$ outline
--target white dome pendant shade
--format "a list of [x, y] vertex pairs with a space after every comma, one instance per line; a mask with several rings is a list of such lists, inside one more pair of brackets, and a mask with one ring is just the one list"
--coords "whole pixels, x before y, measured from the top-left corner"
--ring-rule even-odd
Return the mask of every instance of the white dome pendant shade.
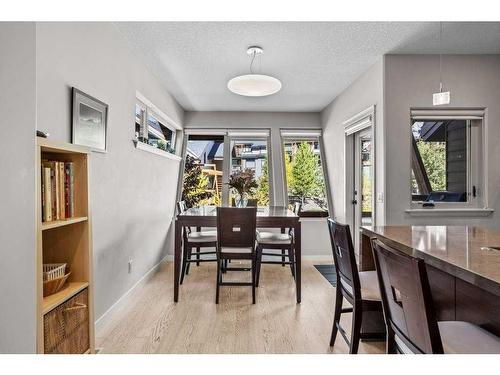
[[253, 73], [253, 64], [256, 57], [263, 54], [263, 48], [256, 46], [252, 46], [247, 49], [247, 54], [253, 57], [250, 64], [250, 74], [237, 76], [228, 81], [227, 87], [232, 92], [239, 95], [251, 97], [260, 97], [272, 95], [280, 91], [282, 87], [281, 81], [274, 77], [267, 75]]
[[282, 86], [281, 82], [276, 78], [267, 75], [255, 74], [246, 74], [248, 75], [243, 75], [232, 78], [228, 83], [227, 87], [232, 92], [239, 95], [253, 97], [260, 97], [274, 94], [280, 91]]

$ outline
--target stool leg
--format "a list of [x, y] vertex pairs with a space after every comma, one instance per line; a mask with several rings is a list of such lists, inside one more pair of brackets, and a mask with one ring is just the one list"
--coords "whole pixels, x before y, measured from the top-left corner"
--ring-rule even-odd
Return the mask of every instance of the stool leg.
[[349, 354], [357, 354], [360, 340], [360, 335], [362, 320], [362, 312], [361, 303], [355, 303], [353, 307], [352, 320], [351, 341]]
[[332, 330], [330, 342], [330, 346], [333, 347], [336, 339], [338, 328], [337, 329], [337, 324], [339, 324], [341, 315], [343, 300], [342, 292], [339, 290], [340, 286], [337, 286], [336, 291], [335, 310]]
[[[189, 245], [187, 249], [187, 259], [191, 260], [192, 254], [192, 249]], [[187, 262], [186, 273], [187, 276], [189, 274], [190, 266], [191, 263], [189, 262]]]
[[[200, 247], [196, 247], [198, 248], [196, 249], [198, 254], [196, 255], [196, 259], [199, 260], [200, 260], [200, 256], [199, 251], [200, 253], [201, 249]], [[200, 262], [196, 262], [196, 265], [199, 266], [200, 264]]]
[[282, 257], [282, 267], [286, 266], [285, 265], [286, 257], [285, 258], [286, 251], [285, 249], [281, 249]]

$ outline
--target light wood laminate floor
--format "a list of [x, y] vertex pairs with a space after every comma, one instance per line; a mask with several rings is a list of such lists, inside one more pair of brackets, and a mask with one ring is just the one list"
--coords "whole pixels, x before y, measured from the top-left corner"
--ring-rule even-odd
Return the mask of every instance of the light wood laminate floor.
[[[323, 262], [303, 261], [302, 304], [296, 304], [294, 283], [288, 267], [263, 264], [260, 285], [257, 291], [257, 304], [251, 305], [251, 287], [222, 287], [219, 306], [215, 304], [215, 263], [203, 263], [197, 268], [194, 263], [180, 290], [180, 299], [178, 303], [173, 303], [173, 264], [169, 262], [162, 265], [159, 271], [143, 286], [133, 291], [127, 301], [110, 316], [96, 334], [96, 347], [101, 348], [101, 353], [348, 353], [348, 348], [339, 333], [334, 349], [328, 347], [333, 317], [335, 290], [313, 266]], [[361, 342], [359, 353], [383, 353], [385, 344], [381, 342]], [[350, 314], [343, 314], [342, 325], [350, 332]], [[228, 273], [232, 279], [241, 279], [248, 276], [239, 272]]]

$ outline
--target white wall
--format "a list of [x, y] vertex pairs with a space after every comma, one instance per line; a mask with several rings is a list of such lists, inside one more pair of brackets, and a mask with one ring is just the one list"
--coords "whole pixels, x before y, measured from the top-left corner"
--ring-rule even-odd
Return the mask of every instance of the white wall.
[[[190, 112], [185, 113], [185, 128], [207, 128], [214, 129], [219, 128], [230, 129], [234, 128], [245, 129], [265, 128], [271, 130], [271, 143], [274, 195], [274, 205], [281, 206], [285, 204], [285, 195], [283, 189], [283, 160], [280, 129], [295, 128], [321, 128], [320, 113], [306, 112]], [[327, 229], [326, 219], [312, 219], [302, 218], [302, 253], [304, 257], [327, 256], [331, 254], [329, 239]]]
[[[37, 91], [38, 129], [48, 131], [55, 140], [70, 142], [71, 106], [71, 86], [75, 87], [109, 104], [107, 137], [107, 153], [92, 153], [90, 190], [93, 220], [95, 315], [97, 319], [150, 269], [172, 250], [172, 219], [174, 214], [179, 162], [135, 149], [132, 142], [134, 135], [134, 109], [136, 89], [144, 95], [179, 124], [183, 123], [183, 110], [158, 82], [129, 47], [111, 23], [37, 23]], [[128, 258], [133, 257], [132, 273], [128, 274]]]
[[[333, 205], [334, 217], [341, 222], [346, 222], [345, 201], [346, 197], [345, 186], [345, 136], [343, 122], [371, 106], [375, 106], [376, 153], [375, 157], [376, 173], [376, 193], [383, 193], [385, 188], [384, 165], [384, 130], [383, 115], [384, 111], [383, 104], [384, 100], [383, 91], [383, 59], [381, 59], [362, 75], [328, 105], [321, 113], [326, 159], [328, 169]], [[384, 202], [376, 202], [376, 215], [377, 225], [384, 225]]]
[[0, 140], [0, 271], [1, 278], [0, 287], [0, 353], [31, 353], [36, 351], [36, 343], [35, 234], [35, 138], [36, 116], [35, 79], [35, 23], [0, 23], [0, 112], [2, 116], [0, 124], [1, 135]]
[[442, 63], [442, 75], [445, 90], [451, 90], [451, 103], [448, 107], [487, 107], [487, 145], [489, 164], [485, 167], [488, 178], [489, 204], [495, 211], [493, 215], [483, 218], [459, 217], [455, 218], [445, 217], [410, 217], [404, 212], [410, 205], [410, 115], [410, 107], [432, 107], [432, 93], [439, 89], [439, 55], [388, 55], [385, 59], [385, 100], [386, 152], [388, 156], [385, 167], [387, 174], [386, 207], [387, 225], [423, 224], [432, 225], [480, 225], [498, 227], [500, 223], [500, 170], [498, 166], [500, 155], [500, 55], [444, 55]]

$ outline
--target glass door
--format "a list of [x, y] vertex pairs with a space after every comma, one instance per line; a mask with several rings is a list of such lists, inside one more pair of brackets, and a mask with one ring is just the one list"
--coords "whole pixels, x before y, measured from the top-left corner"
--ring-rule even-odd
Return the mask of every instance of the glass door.
[[353, 197], [352, 201], [354, 225], [353, 230], [352, 229], [356, 250], [359, 245], [359, 228], [362, 226], [369, 226], [373, 224], [373, 163], [372, 148], [371, 129], [366, 129], [354, 134], [354, 151], [353, 160], [354, 164], [353, 173]]

